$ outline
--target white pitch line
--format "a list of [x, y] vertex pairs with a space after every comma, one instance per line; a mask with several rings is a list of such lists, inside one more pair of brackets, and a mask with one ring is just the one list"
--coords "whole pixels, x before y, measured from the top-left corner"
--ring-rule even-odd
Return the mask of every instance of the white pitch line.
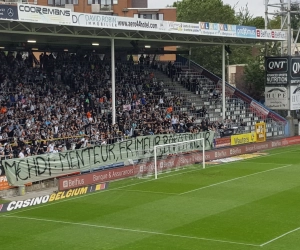
[[285, 168], [293, 165], [291, 163], [290, 165], [280, 166], [282, 167], [273, 168], [268, 170], [262, 171], [247, 175], [242, 176], [235, 178], [220, 182], [216, 183], [206, 186], [195, 189], [185, 192], [178, 194], [179, 195], [184, 195], [193, 192], [208, 188], [215, 186], [217, 186], [226, 183], [245, 178], [256, 175], [263, 173], [264, 173], [276, 170]]
[[152, 231], [143, 230], [126, 228], [108, 226], [98, 225], [93, 224], [81, 223], [63, 221], [46, 219], [42, 219], [30, 217], [12, 216], [8, 215], [3, 217], [22, 219], [33, 220], [37, 221], [48, 222], [66, 224], [78, 226], [90, 227], [115, 230], [131, 232], [138, 233], [142, 233], [147, 234], [164, 236], [181, 238], [190, 239], [201, 240], [205, 241], [218, 242], [231, 244], [249, 246], [259, 247], [261, 245], [259, 245], [248, 243], [237, 242], [224, 240], [213, 239], [201, 237], [190, 236], [174, 234], [165, 233]]
[[287, 232], [283, 234], [268, 241], [260, 245], [262, 247], [275, 241], [281, 238], [285, 237], [285, 236], [297, 231], [300, 230], [300, 227], [299, 227], [295, 229]]
[[[49, 203], [42, 205], [33, 207], [26, 209], [22, 209], [19, 211], [13, 212], [9, 214], [16, 214], [36, 209], [48, 206], [57, 204], [68, 201], [86, 197], [89, 196], [103, 193], [109, 191], [111, 191], [124, 188], [141, 184], [152, 181], [155, 181], [155, 179], [150, 179], [142, 182], [135, 183], [111, 189], [104, 190], [100, 192], [96, 192], [87, 194], [86, 195], [78, 196], [58, 201], [57, 201], [53, 203]], [[167, 178], [183, 174], [201, 170], [205, 170], [202, 168], [193, 169], [188, 171], [178, 173], [170, 175], [166, 175], [159, 178], [160, 179]], [[225, 165], [232, 164], [240, 162], [240, 161], [236, 161], [238, 162], [231, 162], [213, 165], [206, 167], [206, 169], [217, 167], [220, 167]], [[256, 158], [261, 158], [286, 153], [285, 151], [281, 152], [265, 155], [263, 155]], [[300, 149], [296, 149], [294, 150], [290, 150], [289, 152], [297, 151]], [[246, 161], [250, 159], [243, 159], [242, 161]], [[0, 219], [2, 216], [4, 215], [0, 215]]]
[[162, 192], [151, 191], [141, 190], [125, 189], [118, 188], [118, 189], [113, 190], [116, 191], [120, 191], [129, 192], [144, 193], [158, 194], [171, 195], [178, 195], [178, 193], [174, 193]]
[[[22, 209], [19, 211], [14, 212], [10, 213], [10, 215], [28, 211], [40, 208], [45, 207], [52, 205], [57, 204], [68, 201], [86, 197], [89, 196], [104, 193], [110, 191], [115, 191], [120, 190], [123, 188], [129, 187], [152, 181], [155, 181], [155, 179], [150, 179], [140, 182], [131, 184], [122, 186], [123, 187], [118, 187], [110, 189], [107, 189], [100, 192], [96, 192], [90, 193], [83, 195], [57, 201], [53, 203], [47, 203], [39, 206], [35, 206], [27, 209]], [[199, 170], [200, 169], [194, 169], [192, 170], [191, 170], [174, 174], [161, 177], [159, 178], [161, 179], [175, 176], [187, 173], [192, 172]], [[0, 215], [0, 218], [4, 216], [6, 215]]]

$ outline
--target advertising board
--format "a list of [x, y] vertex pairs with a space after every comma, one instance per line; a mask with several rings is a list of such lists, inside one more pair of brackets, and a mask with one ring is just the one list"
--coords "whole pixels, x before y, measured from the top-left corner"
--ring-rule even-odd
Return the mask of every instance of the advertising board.
[[237, 25], [236, 28], [236, 35], [237, 37], [248, 38], [256, 38], [256, 27], [247, 26], [243, 26]]
[[[66, 190], [68, 186], [73, 188], [105, 181], [105, 182], [135, 176], [141, 173], [147, 173], [150, 171], [154, 171], [154, 161], [150, 161], [145, 163], [137, 163], [136, 165], [132, 166], [121, 167], [117, 169], [98, 171], [98, 172], [63, 178], [59, 179], [58, 185], [60, 191]], [[268, 149], [296, 144], [300, 144], [300, 136], [298, 136], [271, 141], [241, 145], [241, 143], [248, 143], [249, 140], [256, 140], [256, 133], [254, 132], [249, 134], [247, 138], [240, 138], [235, 142], [238, 146], [229, 147], [222, 149], [211, 150], [205, 152], [205, 159], [208, 161], [249, 153], [255, 152]], [[163, 159], [157, 161], [158, 171], [196, 163], [202, 162], [202, 152], [192, 153]]]
[[290, 57], [290, 83], [293, 84], [300, 84], [300, 57]]
[[266, 140], [266, 124], [263, 122], [259, 122], [261, 123], [256, 123], [255, 125], [256, 141], [257, 142], [265, 142]]
[[288, 88], [284, 87], [280, 87], [274, 86], [276, 87], [265, 87], [265, 105], [269, 108], [273, 110], [285, 110], [289, 109], [288, 90]]
[[289, 80], [288, 74], [289, 66], [288, 68], [289, 62], [288, 57], [265, 57], [266, 80], [266, 85], [284, 85], [288, 84], [288, 78]]
[[230, 137], [222, 137], [224, 138], [219, 138], [215, 139], [215, 148], [217, 148], [229, 146], [231, 145], [231, 142]]
[[5, 175], [4, 169], [1, 163], [0, 166], [0, 191], [3, 190], [9, 189], [14, 187], [10, 186], [7, 180], [7, 177]]
[[76, 188], [102, 182], [108, 182], [108, 181], [120, 179], [132, 176], [136, 175], [135, 174], [135, 168], [132, 166], [126, 166], [128, 167], [123, 167], [109, 170], [99, 171], [87, 174], [83, 174], [81, 175], [63, 178], [59, 179], [58, 186], [60, 191], [67, 190], [71, 188]]
[[56, 201], [59, 201], [65, 199], [82, 195], [95, 192], [109, 188], [108, 187], [108, 183], [101, 183], [97, 184], [88, 186], [75, 188], [62, 191], [55, 193], [50, 194], [19, 201], [12, 201], [8, 203], [2, 204], [0, 204], [0, 213], [3, 212], [7, 212], [12, 211], [23, 208], [26, 208], [38, 205], [49, 203]]
[[256, 142], [256, 134], [253, 132], [249, 133], [236, 135], [232, 135], [230, 139], [231, 139], [231, 145], [234, 146], [244, 144]]
[[286, 40], [287, 38], [287, 33], [286, 31], [278, 30], [270, 30], [260, 29], [256, 29], [256, 38], [259, 39], [275, 39], [282, 40], [280, 39]]
[[290, 85], [290, 110], [299, 110], [300, 108], [300, 84], [298, 85]]
[[18, 19], [18, 10], [17, 6], [9, 5], [0, 5], [0, 19], [19, 20]]
[[18, 12], [19, 20], [21, 21], [39, 23], [57, 24], [60, 25], [71, 25], [72, 23], [71, 10], [66, 8], [60, 8], [56, 7], [42, 6], [27, 4], [22, 4], [18, 3]]

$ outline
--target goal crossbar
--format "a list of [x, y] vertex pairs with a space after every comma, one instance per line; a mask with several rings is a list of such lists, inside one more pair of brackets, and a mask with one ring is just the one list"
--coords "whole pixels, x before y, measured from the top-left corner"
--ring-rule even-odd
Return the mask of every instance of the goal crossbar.
[[[200, 138], [196, 139], [185, 141], [173, 143], [159, 145], [155, 145], [153, 149], [154, 149], [154, 164], [155, 178], [156, 180], [158, 175], [157, 158], [157, 149], [160, 148], [169, 146], [173, 146], [181, 144], [185, 144], [194, 142], [199, 141], [201, 142], [202, 140], [202, 160], [203, 168], [205, 168], [205, 139], [203, 138]], [[187, 153], [188, 153], [188, 151], [184, 152]]]

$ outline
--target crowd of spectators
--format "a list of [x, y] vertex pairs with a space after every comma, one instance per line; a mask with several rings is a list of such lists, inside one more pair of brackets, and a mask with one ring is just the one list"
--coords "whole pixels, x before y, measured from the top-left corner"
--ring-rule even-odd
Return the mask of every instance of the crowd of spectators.
[[[1, 86], [0, 101], [0, 157], [17, 157], [21, 158], [32, 155], [47, 153], [54, 153], [71, 149], [77, 149], [93, 144], [110, 144], [133, 137], [145, 135], [191, 132], [195, 133], [199, 131], [213, 130], [221, 125], [209, 123], [208, 119], [203, 119], [201, 123], [195, 125], [195, 118], [191, 117], [188, 111], [182, 112], [180, 108], [190, 104], [182, 96], [165, 96], [164, 82], [156, 78], [155, 72], [160, 69], [173, 78], [174, 67], [164, 67], [153, 60], [150, 64], [150, 56], [140, 59], [139, 64], [134, 64], [131, 55], [127, 62], [117, 57], [116, 72], [116, 123], [112, 125], [111, 100], [111, 74], [110, 59], [96, 54], [43, 53], [37, 61], [32, 53], [25, 57], [21, 54], [12, 52], [6, 53], [0, 51], [0, 82]], [[205, 106], [202, 111], [203, 117], [205, 117]]]

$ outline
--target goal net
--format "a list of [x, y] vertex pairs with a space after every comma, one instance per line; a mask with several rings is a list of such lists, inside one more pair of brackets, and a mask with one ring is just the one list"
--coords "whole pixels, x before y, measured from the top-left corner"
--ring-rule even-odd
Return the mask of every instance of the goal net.
[[148, 178], [154, 176], [156, 180], [159, 174], [166, 173], [173, 171], [177, 171], [184, 168], [197, 164], [198, 168], [200, 163], [204, 169], [205, 167], [205, 142], [204, 138], [199, 138], [201, 139], [197, 139], [186, 141], [173, 143], [158, 145], [154, 146], [154, 148], [150, 150], [136, 152], [138, 155], [139, 160], [131, 163], [135, 166], [136, 176], [140, 178]]

